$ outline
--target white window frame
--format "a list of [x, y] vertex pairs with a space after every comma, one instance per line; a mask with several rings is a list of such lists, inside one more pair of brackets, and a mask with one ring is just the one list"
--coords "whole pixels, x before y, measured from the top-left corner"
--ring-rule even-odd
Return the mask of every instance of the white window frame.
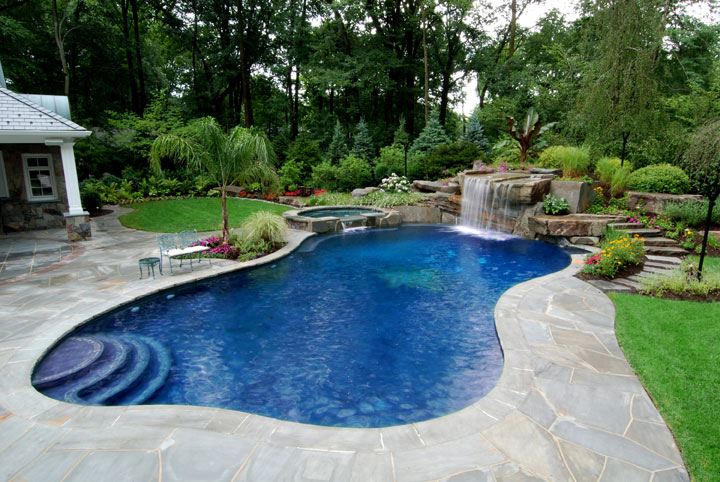
[[[58, 199], [57, 195], [58, 193], [54, 170], [54, 161], [51, 154], [41, 153], [43, 154], [22, 154], [23, 164], [24, 169], [27, 198], [29, 202], [40, 202], [55, 201]], [[48, 160], [48, 164], [50, 175], [50, 181], [53, 192], [53, 195], [39, 196], [33, 196], [30, 181], [30, 171], [35, 168], [28, 166], [28, 158], [44, 158]]]
[[5, 165], [2, 151], [0, 151], [0, 198], [9, 198], [9, 192], [7, 182], [7, 178], [5, 169]]

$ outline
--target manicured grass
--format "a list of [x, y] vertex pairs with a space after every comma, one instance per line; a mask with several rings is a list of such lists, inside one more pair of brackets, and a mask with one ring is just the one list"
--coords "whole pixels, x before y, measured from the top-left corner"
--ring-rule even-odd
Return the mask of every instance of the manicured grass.
[[[120, 222], [127, 227], [140, 230], [156, 232], [179, 232], [185, 230], [212, 231], [221, 230], [221, 217], [220, 200], [216, 198], [189, 198], [158, 201], [151, 201], [132, 205], [133, 211], [120, 217]], [[290, 208], [286, 206], [257, 200], [231, 198], [227, 200], [230, 226], [237, 227], [249, 216], [258, 211], [269, 211], [279, 215]]]
[[[652, 397], [675, 436], [693, 480], [700, 481], [717, 480], [720, 468], [720, 304], [660, 299], [637, 295], [611, 294], [617, 309], [616, 328], [618, 339], [628, 359]], [[720, 258], [714, 258], [709, 261], [713, 268], [720, 267]]]

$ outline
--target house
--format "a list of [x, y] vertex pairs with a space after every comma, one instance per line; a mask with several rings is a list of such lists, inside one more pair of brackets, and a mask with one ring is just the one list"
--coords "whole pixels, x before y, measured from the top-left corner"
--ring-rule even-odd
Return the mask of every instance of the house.
[[0, 232], [65, 227], [71, 241], [90, 238], [89, 214], [82, 207], [74, 153], [74, 142], [92, 133], [70, 120], [68, 97], [19, 94], [8, 89], [0, 65], [0, 228]]

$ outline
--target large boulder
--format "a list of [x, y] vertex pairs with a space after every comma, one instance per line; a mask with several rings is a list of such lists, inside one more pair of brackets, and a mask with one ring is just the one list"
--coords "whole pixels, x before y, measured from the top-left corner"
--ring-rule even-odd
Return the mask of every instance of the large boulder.
[[672, 202], [678, 202], [698, 200], [704, 199], [699, 195], [678, 195], [658, 193], [651, 193], [630, 191], [628, 193], [628, 204], [630, 209], [641, 209], [649, 213], [653, 213], [657, 214], [661, 213], [665, 203]]
[[560, 169], [548, 168], [544, 168], [534, 167], [530, 169], [530, 173], [533, 174], [541, 174], [558, 176], [562, 176], [562, 170]]
[[450, 182], [446, 183], [435, 181], [416, 180], [412, 182], [412, 187], [416, 190], [422, 192], [436, 192], [452, 194], [456, 193], [460, 191], [460, 186], [458, 183]]
[[556, 216], [540, 214], [528, 218], [528, 225], [530, 232], [536, 235], [547, 236], [580, 237], [598, 237], [602, 235], [609, 223], [625, 222], [625, 216], [578, 214], [573, 214], [562, 216]]
[[550, 194], [567, 200], [572, 214], [585, 212], [592, 202], [594, 196], [594, 192], [589, 184], [581, 181], [561, 181], [553, 180], [550, 189]]
[[379, 188], [375, 187], [367, 187], [365, 188], [359, 188], [355, 189], [351, 192], [351, 196], [354, 197], [363, 197], [368, 195], [379, 190]]

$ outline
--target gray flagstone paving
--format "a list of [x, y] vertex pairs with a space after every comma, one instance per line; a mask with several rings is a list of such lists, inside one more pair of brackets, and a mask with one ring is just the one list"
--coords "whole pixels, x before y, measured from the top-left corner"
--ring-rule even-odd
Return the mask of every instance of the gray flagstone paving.
[[[495, 311], [496, 325], [505, 356], [504, 370], [496, 386], [487, 396], [461, 411], [422, 423], [377, 429], [352, 429], [311, 426], [221, 409], [175, 406], [81, 407], [46, 398], [29, 384], [34, 363], [59, 338], [89, 318], [160, 289], [268, 261], [241, 263], [215, 261], [154, 279], [138, 279], [137, 259], [156, 254], [155, 235], [121, 228], [116, 213], [93, 220], [94, 239], [83, 244], [77, 257], [55, 263], [48, 256], [43, 271], [0, 279], [0, 480], [85, 481], [277, 481], [532, 481], [689, 481], [673, 437], [623, 356], [614, 335], [614, 306], [600, 290], [572, 276], [580, 267], [579, 256], [568, 269], [512, 287], [499, 299]], [[293, 232], [288, 246], [268, 259], [276, 259], [294, 250], [308, 234]]]

